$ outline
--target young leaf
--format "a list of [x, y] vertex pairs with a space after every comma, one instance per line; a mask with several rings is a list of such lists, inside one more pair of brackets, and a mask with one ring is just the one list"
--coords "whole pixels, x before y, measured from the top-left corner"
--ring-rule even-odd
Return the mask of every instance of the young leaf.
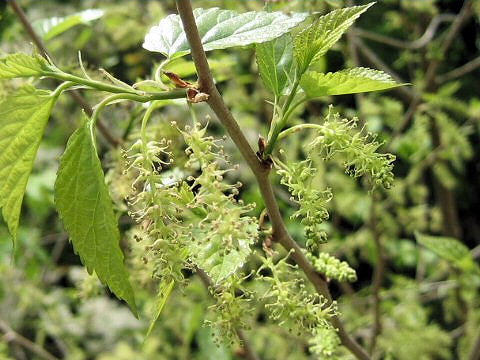
[[[231, 10], [224, 10], [217, 8], [204, 9], [199, 8], [194, 10], [195, 19], [205, 51], [241, 46], [270, 41], [288, 32], [306, 18], [309, 14], [303, 13], [295, 13], [289, 16], [281, 12], [257, 12], [253, 11], [241, 14]], [[174, 58], [184, 56], [190, 52], [190, 47], [186, 38], [181, 20], [178, 15], [172, 14], [161, 20], [158, 26], [152, 27], [146, 36], [143, 46], [147, 50], [161, 53], [170, 58]]]
[[281, 95], [288, 82], [288, 77], [291, 72], [291, 70], [293, 59], [293, 46], [291, 37], [287, 34], [269, 42], [258, 44], [256, 46], [256, 55], [259, 68], [260, 74], [266, 87], [276, 95], [277, 97]]
[[396, 83], [394, 79], [389, 75], [384, 72], [360, 67], [358, 68], [348, 69], [337, 72], [324, 74], [312, 71], [308, 71], [302, 76], [301, 85], [308, 97], [312, 98], [330, 95], [337, 95], [358, 93], [390, 89], [404, 85]]
[[370, 4], [339, 9], [331, 12], [319, 18], [295, 38], [294, 51], [298, 69], [299, 75], [303, 74], [311, 64], [319, 60], [340, 38], [343, 34], [354, 22], [358, 17], [370, 7], [373, 3]]
[[444, 259], [452, 263], [464, 271], [469, 272], [475, 272], [480, 273], [480, 270], [478, 266], [474, 261], [469, 249], [462, 243], [455, 238], [436, 236], [430, 236], [416, 232], [415, 235], [417, 242], [421, 244]]
[[[254, 222], [250, 221], [248, 217], [239, 217], [236, 223], [241, 230], [232, 230], [230, 234], [215, 233], [215, 228], [209, 226], [204, 229], [195, 229], [193, 232], [193, 237], [195, 241], [189, 244], [190, 253], [194, 255], [194, 262], [210, 276], [214, 284], [217, 285], [235, 273], [246, 261], [252, 250], [250, 248], [257, 239], [257, 229], [258, 225]], [[235, 237], [236, 242], [235, 246], [230, 246], [225, 243], [228, 236]], [[231, 209], [230, 213], [235, 213], [237, 209]], [[226, 227], [231, 224], [222, 224]], [[225, 219], [219, 219], [220, 221]]]
[[6, 97], [0, 105], [0, 206], [2, 210], [2, 214], [15, 241], [18, 225], [22, 201], [29, 176], [32, 170], [33, 163], [51, 111], [56, 98], [50, 95], [49, 91], [37, 90], [31, 86], [26, 86], [19, 91]]
[[120, 236], [110, 196], [104, 180], [104, 176], [94, 143], [93, 124], [87, 120], [70, 138], [65, 151], [61, 158], [55, 186], [55, 204], [66, 229], [70, 236], [73, 246], [90, 274], [94, 270], [101, 281], [108, 286], [115, 295], [121, 299], [125, 300], [136, 316], [136, 309], [133, 291], [128, 280], [128, 275], [123, 263], [123, 256], [119, 243]]
[[49, 70], [49, 65], [47, 61], [39, 55], [34, 55], [32, 56], [20, 53], [15, 54], [10, 54], [5, 57], [0, 59], [0, 79], [16, 78], [21, 77], [37, 77], [42, 76], [44, 72]]
[[95, 20], [99, 19], [104, 15], [104, 11], [99, 9], [89, 9], [64, 17], [53, 17], [46, 19], [38, 20], [33, 23], [33, 25], [38, 34], [44, 38], [44, 40], [49, 40], [61, 34], [78, 25], [86, 25]]

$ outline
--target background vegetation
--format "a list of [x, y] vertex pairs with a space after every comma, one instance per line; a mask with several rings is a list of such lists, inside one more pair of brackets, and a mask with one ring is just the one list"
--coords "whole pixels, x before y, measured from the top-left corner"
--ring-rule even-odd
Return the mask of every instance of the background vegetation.
[[[386, 92], [323, 98], [295, 112], [294, 124], [326, 115], [329, 104], [346, 117], [358, 116], [359, 123], [384, 143], [379, 151], [396, 155], [393, 188], [369, 192], [368, 184], [350, 178], [335, 164], [321, 165], [313, 186], [330, 187], [336, 196], [329, 204], [330, 219], [323, 224], [330, 241], [321, 249], [347, 261], [356, 270], [357, 282], [330, 284], [348, 330], [372, 351], [374, 358], [411, 359], [480, 359], [480, 280], [478, 262], [480, 255], [480, 181], [479, 149], [480, 117], [479, 3], [474, 1], [424, 0], [384, 0], [372, 7], [317, 67], [320, 72], [334, 71], [353, 66], [368, 66], [386, 71], [400, 82], [413, 84]], [[216, 325], [206, 327], [205, 322], [214, 322], [216, 307], [200, 278], [195, 277], [186, 289], [173, 291], [152, 334], [144, 339], [155, 308], [155, 285], [143, 265], [141, 250], [127, 246], [133, 225], [120, 198], [130, 184], [120, 181], [119, 151], [115, 139], [125, 143], [137, 132], [143, 108], [125, 104], [113, 107], [101, 117], [111, 138], [99, 137], [103, 163], [120, 215], [120, 225], [138, 302], [140, 318], [136, 320], [125, 305], [105, 291], [96, 278], [88, 275], [73, 250], [53, 205], [53, 186], [59, 157], [69, 136], [81, 121], [80, 107], [68, 97], [62, 97], [54, 111], [28, 184], [15, 252], [5, 224], [0, 226], [0, 359], [66, 358], [73, 359], [241, 359], [247, 355], [237, 341], [226, 341]], [[77, 69], [79, 50], [91, 76], [103, 76], [95, 69], [102, 68], [130, 85], [141, 78], [151, 78], [161, 56], [141, 48], [147, 30], [165, 16], [176, 11], [174, 1], [62, 1], [19, 1], [56, 63], [66, 69]], [[208, 55], [220, 89], [252, 145], [267, 131], [271, 108], [264, 99], [271, 99], [259, 76], [253, 49], [216, 50]], [[245, 332], [251, 346], [261, 359], [315, 359], [308, 341], [267, 320], [262, 305], [254, 313], [245, 314], [244, 320], [251, 329]], [[2, 1], [0, 24], [1, 53], [32, 52], [31, 39], [6, 1]], [[274, 10], [324, 12], [339, 7], [366, 2], [330, 1], [271, 1]], [[241, 168], [231, 181], [242, 181], [241, 196], [247, 202], [263, 203], [253, 178], [229, 141], [224, 146]], [[188, 114], [185, 107], [167, 106], [155, 118], [151, 133], [168, 135], [171, 120], [183, 125]], [[275, 187], [292, 236], [302, 244], [303, 228], [289, 216], [297, 209], [285, 187]], [[242, 12], [263, 9], [264, 1], [192, 1], [194, 7], [217, 6]], [[282, 143], [287, 160], [303, 159], [305, 143], [311, 140], [307, 131]], [[193, 63], [188, 58], [170, 69], [195, 81]], [[52, 27], [60, 18], [91, 9], [62, 27]], [[1, 81], [0, 98], [23, 82]], [[224, 135], [222, 127], [212, 119], [210, 129], [219, 136]], [[203, 120], [211, 111], [201, 104], [197, 116]], [[92, 105], [100, 101], [93, 92], [83, 94]], [[341, 358], [351, 358], [347, 352], [336, 354]], [[259, 205], [254, 212], [257, 217], [262, 209]]]

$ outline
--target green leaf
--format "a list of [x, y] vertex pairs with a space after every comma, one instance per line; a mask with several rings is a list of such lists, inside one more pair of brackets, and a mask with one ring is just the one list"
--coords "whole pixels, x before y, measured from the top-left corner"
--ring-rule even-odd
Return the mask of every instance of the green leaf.
[[256, 55], [259, 68], [260, 74], [266, 87], [276, 95], [277, 97], [281, 95], [288, 83], [293, 61], [293, 46], [291, 37], [287, 34], [269, 42], [258, 44], [256, 46]]
[[175, 280], [171, 280], [168, 284], [165, 282], [161, 282], [157, 302], [157, 306], [154, 318], [153, 318], [147, 331], [146, 337], [148, 337], [151, 333], [165, 305], [167, 300], [171, 293], [173, 289], [175, 284]]
[[[280, 12], [257, 12], [253, 11], [240, 14], [234, 11], [215, 8], [204, 9], [200, 8], [194, 10], [195, 19], [205, 51], [241, 46], [270, 41], [286, 33], [306, 19], [307, 13], [294, 13], [290, 16]], [[161, 53], [170, 58], [174, 58], [184, 56], [190, 52], [190, 47], [186, 38], [181, 20], [178, 15], [172, 14], [161, 20], [158, 26], [152, 27], [146, 36], [143, 46], [147, 50]]]
[[0, 105], [0, 206], [2, 210], [2, 214], [14, 239], [16, 239], [21, 207], [28, 179], [31, 172], [35, 157], [56, 97], [51, 96], [49, 91], [37, 90], [31, 86], [26, 86], [19, 91], [6, 97]]
[[448, 237], [432, 236], [427, 235], [416, 232], [415, 235], [417, 242], [421, 244], [441, 257], [466, 272], [473, 272], [480, 273], [480, 270], [478, 266], [474, 261], [472, 255], [467, 247], [457, 239]]
[[[258, 238], [258, 224], [254, 219], [247, 216], [240, 216], [239, 208], [233, 206], [225, 211], [229, 213], [210, 221], [202, 220], [202, 227], [198, 226], [194, 229], [192, 233], [194, 241], [188, 243], [188, 249], [192, 257], [195, 264], [209, 275], [215, 285], [219, 284], [235, 273], [246, 261], [251, 252], [251, 247]], [[218, 223], [223, 223], [219, 230]]]
[[42, 76], [44, 72], [49, 70], [49, 63], [39, 55], [32, 55], [32, 56], [20, 53], [7, 55], [6, 57], [0, 59], [0, 79], [4, 79], [24, 77], [37, 77]]
[[330, 95], [337, 95], [359, 93], [389, 89], [404, 85], [396, 83], [394, 79], [389, 75], [384, 72], [360, 67], [358, 68], [348, 69], [337, 72], [327, 74], [311, 71], [306, 72], [302, 77], [301, 81], [301, 85], [308, 97], [312, 98]]
[[309, 66], [319, 60], [340, 38], [343, 34], [354, 22], [354, 21], [374, 3], [370, 4], [339, 9], [331, 12], [319, 18], [295, 38], [294, 51], [300, 76], [307, 70]]
[[99, 9], [89, 9], [63, 17], [53, 17], [46, 19], [38, 20], [33, 23], [34, 28], [40, 36], [42, 36], [44, 40], [49, 40], [61, 34], [78, 25], [87, 25], [91, 22], [100, 18], [104, 15], [104, 11]]
[[65, 151], [61, 158], [55, 186], [55, 204], [66, 229], [70, 236], [74, 249], [79, 255], [91, 275], [93, 269], [101, 281], [108, 286], [117, 297], [126, 301], [136, 316], [137, 314], [133, 291], [128, 280], [128, 275], [123, 263], [123, 254], [119, 245], [120, 235], [110, 196], [104, 180], [104, 174], [95, 147], [92, 121], [87, 120], [70, 138]]

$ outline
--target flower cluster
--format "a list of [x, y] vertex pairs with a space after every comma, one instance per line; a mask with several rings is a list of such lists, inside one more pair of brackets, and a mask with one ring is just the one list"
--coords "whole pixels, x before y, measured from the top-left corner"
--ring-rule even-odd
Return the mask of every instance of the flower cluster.
[[228, 278], [242, 266], [251, 252], [250, 247], [258, 238], [258, 226], [256, 218], [246, 215], [256, 206], [252, 204], [245, 205], [242, 200], [238, 200], [234, 197], [239, 193], [240, 183], [230, 184], [224, 181], [226, 173], [236, 168], [223, 168], [222, 164], [229, 165], [223, 153], [223, 147], [219, 146], [219, 141], [206, 135], [206, 126], [202, 128], [198, 122], [192, 128], [188, 127], [181, 131], [188, 147], [185, 151], [189, 157], [186, 166], [192, 173], [199, 170], [200, 174], [196, 177], [192, 175], [188, 178], [192, 182], [191, 189], [195, 190], [194, 198], [188, 205], [189, 210], [185, 215], [190, 225], [189, 237], [194, 241], [187, 242], [192, 261], [199, 267], [206, 271], [216, 285]]
[[341, 119], [339, 113], [331, 114], [331, 107], [324, 123], [317, 127], [317, 136], [312, 142], [307, 145], [307, 151], [310, 153], [320, 154], [325, 161], [336, 155], [341, 156], [347, 174], [356, 177], [367, 175], [374, 186], [380, 185], [386, 188], [390, 188], [393, 182], [393, 162], [396, 156], [376, 152], [381, 144], [375, 141], [371, 141], [368, 134], [363, 134], [363, 130], [355, 132], [356, 124], [356, 119]]
[[327, 253], [321, 252], [318, 257], [311, 254], [307, 252], [307, 256], [316, 270], [320, 273], [331, 279], [335, 279], [341, 282], [354, 282], [357, 280], [357, 276], [355, 270], [350, 267], [347, 262], [341, 261]]
[[271, 285], [270, 289], [265, 293], [264, 297], [271, 300], [265, 305], [271, 319], [275, 321], [279, 321], [280, 325], [284, 325], [288, 327], [289, 331], [293, 331], [300, 334], [306, 331], [312, 335], [317, 328], [332, 328], [330, 321], [332, 317], [337, 314], [337, 307], [335, 302], [331, 303], [324, 297], [315, 293], [312, 294], [306, 287], [303, 280], [291, 275], [296, 273], [297, 267], [287, 263], [288, 256], [275, 263], [272, 257], [262, 258], [263, 264], [257, 272], [258, 275], [263, 269], [271, 272], [273, 276], [257, 276]]
[[354, 131], [356, 124], [355, 120], [340, 119], [339, 114], [331, 114], [331, 109], [323, 125], [312, 125], [316, 132], [316, 138], [306, 145], [307, 157], [304, 161], [285, 164], [277, 158], [276, 163], [281, 179], [281, 183], [287, 186], [292, 196], [292, 200], [298, 203], [299, 209], [293, 214], [292, 218], [299, 218], [304, 227], [308, 250], [317, 251], [319, 244], [326, 242], [326, 233], [322, 230], [321, 223], [329, 218], [327, 206], [332, 197], [331, 189], [318, 190], [312, 186], [312, 181], [317, 174], [317, 170], [312, 164], [315, 157], [320, 155], [323, 160], [328, 160], [336, 156], [341, 158], [348, 174], [354, 177], [367, 175], [374, 185], [382, 185], [387, 188], [391, 186], [393, 179], [392, 169], [395, 156], [388, 154], [381, 154], [376, 152], [380, 144], [374, 141], [369, 141], [369, 136]]
[[245, 288], [243, 282], [246, 278], [236, 274], [229, 279], [228, 288], [222, 286], [214, 287], [209, 287], [210, 291], [213, 296], [215, 303], [208, 308], [213, 315], [213, 319], [207, 318], [205, 322], [213, 328], [219, 329], [219, 334], [222, 337], [215, 340], [219, 342], [228, 339], [231, 341], [238, 338], [237, 329], [250, 329], [249, 316], [254, 312], [253, 294]]
[[281, 178], [281, 183], [287, 186], [292, 196], [291, 199], [299, 204], [299, 208], [292, 216], [292, 218], [299, 218], [301, 223], [305, 225], [304, 229], [308, 248], [314, 248], [320, 243], [326, 242], [326, 233], [320, 228], [320, 224], [324, 221], [328, 219], [327, 203], [331, 200], [332, 196], [330, 189], [322, 190], [314, 189], [311, 184], [311, 180], [316, 173], [316, 169], [312, 167], [312, 161], [309, 159], [303, 161], [286, 165], [282, 163], [282, 168], [277, 171]]
[[247, 215], [255, 205], [244, 205], [242, 201], [235, 198], [239, 191], [240, 183], [230, 184], [224, 181], [226, 174], [236, 168], [227, 168], [228, 163], [218, 140], [206, 135], [206, 126], [202, 128], [198, 122], [192, 127], [188, 126], [183, 130], [178, 130], [186, 142], [188, 159], [182, 168], [164, 169], [172, 165], [172, 155], [168, 150], [169, 142], [165, 140], [155, 141], [142, 138], [135, 142], [125, 155], [130, 164], [127, 171], [137, 174], [132, 186], [134, 193], [128, 199], [130, 214], [141, 226], [141, 234], [137, 234], [136, 239], [145, 245], [144, 262], [154, 261], [153, 275], [158, 278], [172, 277], [177, 283], [182, 280], [182, 269], [196, 267], [204, 269], [216, 285], [226, 279], [241, 267], [250, 253], [250, 247], [258, 237], [258, 227], [256, 219]]
[[140, 224], [131, 231], [135, 240], [132, 245], [133, 254], [142, 259], [137, 265], [163, 284], [185, 284], [184, 269], [204, 271], [211, 281], [210, 289], [215, 300], [213, 319], [208, 319], [207, 323], [220, 329], [224, 338], [235, 339], [235, 327], [245, 327], [245, 315], [249, 308], [250, 298], [241, 285], [242, 274], [239, 270], [251, 252], [250, 246], [258, 239], [258, 225], [256, 219], [247, 215], [255, 205], [246, 205], [236, 198], [239, 193], [240, 183], [231, 184], [224, 180], [228, 172], [235, 170], [226, 159], [220, 140], [206, 135], [206, 128], [195, 122], [193, 126], [187, 126], [182, 130], [172, 123], [186, 143], [187, 160], [173, 168], [172, 154], [168, 149], [169, 141], [163, 140], [157, 141], [146, 139], [147, 132], [124, 153], [129, 164], [125, 176], [133, 179], [132, 193], [128, 198], [129, 214]]
[[314, 332], [313, 337], [309, 341], [309, 349], [313, 354], [318, 355], [322, 358], [333, 358], [341, 343], [339, 338], [335, 329], [317, 328]]
[[135, 252], [141, 252], [144, 265], [150, 264], [153, 278], [169, 281], [174, 280], [178, 283], [183, 281], [182, 269], [186, 266], [186, 261], [188, 257], [188, 252], [179, 235], [185, 230], [181, 220], [181, 214], [186, 202], [185, 197], [182, 197], [184, 186], [178, 186], [182, 181], [183, 174], [179, 170], [161, 171], [166, 167], [172, 164], [171, 154], [168, 150], [169, 142], [165, 140], [155, 141], [149, 141], [145, 139], [139, 139], [124, 153], [129, 165], [127, 172], [134, 173], [136, 177], [132, 185], [132, 193], [127, 199], [129, 209], [129, 215], [139, 223], [140, 227], [133, 236], [136, 241], [133, 245]]

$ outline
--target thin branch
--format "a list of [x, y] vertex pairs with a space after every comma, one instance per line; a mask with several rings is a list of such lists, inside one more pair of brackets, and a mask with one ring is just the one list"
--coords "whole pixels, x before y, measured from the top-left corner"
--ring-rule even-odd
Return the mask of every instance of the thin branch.
[[[373, 355], [376, 345], [377, 338], [380, 333], [382, 328], [381, 317], [381, 304], [380, 291], [382, 286], [385, 273], [385, 259], [383, 246], [381, 242], [381, 234], [378, 228], [378, 223], [376, 214], [375, 197], [372, 197], [370, 220], [370, 228], [373, 235], [377, 252], [377, 263], [375, 267], [372, 283], [374, 324], [370, 340], [369, 349], [370, 354]], [[348, 49], [351, 57], [357, 67], [360, 63], [357, 47], [355, 41], [360, 30], [353, 26], [347, 34]], [[363, 100], [363, 94], [355, 94], [355, 99], [358, 108], [360, 106]], [[354, 291], [350, 287], [344, 286], [342, 289], [351, 293]], [[353, 0], [348, 0], [348, 6], [354, 6]]]
[[[38, 35], [33, 28], [25, 13], [16, 0], [10, 0], [9, 2], [12, 9], [19, 19], [27, 33], [43, 57], [51, 60], [52, 59], [47, 49]], [[111, 134], [107, 127], [101, 122], [97, 120], [97, 128], [107, 141], [114, 147], [122, 144], [123, 140], [118, 138]], [[73, 90], [68, 92], [75, 102], [82, 107], [88, 116], [93, 115], [93, 109], [83, 97], [78, 90]]]
[[[463, 5], [459, 13], [456, 17], [449, 29], [441, 45], [440, 52], [444, 56], [445, 56], [462, 28], [466, 23], [473, 15], [473, 2], [470, 0], [466, 0]], [[433, 58], [428, 67], [425, 78], [426, 88], [427, 91], [431, 91], [435, 87], [436, 83], [435, 79], [439, 65], [441, 64], [441, 59]]]
[[451, 339], [457, 339], [465, 334], [465, 326], [463, 325], [461, 325], [456, 328], [450, 331], [449, 331], [448, 335], [449, 335]]
[[27, 349], [31, 352], [35, 354], [39, 357], [46, 360], [57, 360], [59, 359], [38, 345], [26, 338], [14, 331], [4, 320], [0, 319], [0, 330], [4, 333], [4, 337], [7, 342], [12, 342], [17, 344]]
[[394, 47], [405, 49], [409, 49], [414, 50], [419, 49], [428, 45], [436, 34], [439, 25], [443, 22], [453, 22], [457, 15], [451, 14], [440, 14], [433, 17], [427, 28], [422, 36], [416, 40], [407, 42], [393, 38], [368, 31], [363, 29], [357, 28], [354, 31], [354, 33], [363, 38], [371, 40], [385, 44]]
[[242, 344], [242, 348], [244, 351], [244, 357], [248, 360], [260, 360], [260, 359], [256, 354], [250, 344], [250, 343], [244, 333], [241, 329], [236, 329], [237, 334]]
[[[460, 238], [462, 230], [460, 225], [455, 195], [452, 190], [447, 188], [439, 181], [437, 177], [434, 177], [434, 184], [435, 194], [442, 213], [444, 233], [449, 236]], [[448, 51], [462, 28], [473, 15], [473, 0], [466, 0], [456, 18], [450, 27], [440, 47], [441, 54], [445, 57]], [[425, 92], [433, 92], [437, 89], [436, 76], [442, 59], [435, 58], [430, 61], [427, 69], [425, 79]], [[432, 144], [437, 147], [441, 144], [440, 133], [436, 119], [432, 116], [431, 121]]]
[[385, 145], [385, 149], [390, 152], [391, 147], [394, 143], [403, 133], [409, 126], [416, 112], [421, 101], [421, 97], [418, 95], [411, 101], [409, 106], [401, 121], [399, 126], [394, 130], [392, 135], [389, 141]]
[[[242, 348], [244, 352], [244, 358], [248, 360], [260, 360], [260, 359], [252, 348], [248, 339], [242, 330], [243, 329], [235, 328], [235, 332], [236, 332], [239, 339], [240, 339]], [[203, 270], [197, 267], [196, 272], [207, 289], [213, 287], [213, 283], [207, 273]]]
[[372, 332], [370, 345], [369, 349], [371, 354], [374, 352], [378, 335], [382, 332], [381, 309], [381, 302], [380, 291], [384, 280], [386, 261], [384, 248], [381, 239], [381, 234], [378, 227], [378, 220], [376, 212], [376, 198], [373, 196], [371, 207], [370, 222], [369, 226], [372, 233], [376, 248], [377, 254], [377, 261], [373, 276], [372, 285], [374, 317], [373, 331]]
[[[406, 286], [402, 289], [403, 293], [418, 292], [419, 294], [418, 298], [420, 302], [425, 303], [445, 298], [448, 291], [459, 287], [457, 280], [444, 280], [442, 281], [437, 281], [429, 283], [424, 282], [419, 287], [419, 282], [411, 286]], [[371, 306], [373, 303], [373, 298], [369, 296], [356, 294], [355, 298], [350, 297], [342, 302], [358, 309], [362, 306]], [[383, 290], [380, 295], [381, 300], [384, 301], [398, 297], [397, 287], [396, 289]]]
[[[473, 14], [472, 7], [472, 0], [466, 0], [462, 8], [450, 27], [441, 45], [440, 52], [444, 57], [464, 24], [468, 21]], [[407, 128], [408, 128], [415, 114], [418, 107], [422, 101], [422, 95], [415, 91], [414, 96], [411, 100], [408, 110], [400, 126], [395, 133], [390, 143], [395, 139]], [[435, 58], [430, 61], [427, 67], [425, 78], [425, 85], [424, 87], [425, 91], [430, 92], [434, 91], [436, 86], [436, 76], [438, 68], [441, 63], [440, 59]]]
[[444, 83], [455, 79], [463, 76], [475, 70], [479, 67], [480, 67], [480, 56], [473, 60], [445, 74], [441, 75], [440, 75], [436, 78], [436, 82], [439, 83]]
[[476, 339], [472, 348], [469, 360], [480, 360], [480, 334], [479, 334]]
[[476, 247], [471, 250], [472, 257], [475, 259], [480, 258], [480, 245], [477, 245]]
[[[225, 104], [214, 83], [197, 28], [191, 5], [189, 0], [176, 0], [178, 11], [184, 27], [187, 39], [190, 45], [199, 80], [200, 91], [209, 94], [208, 104], [215, 113], [223, 125], [250, 167], [256, 179], [266, 206], [273, 227], [274, 239], [280, 243], [287, 251], [293, 249], [292, 258], [304, 272], [317, 291], [331, 302], [332, 300], [326, 281], [314, 269], [296, 242], [292, 239], [287, 230], [278, 206], [269, 177], [270, 168], [258, 158], [239, 127], [236, 121]], [[332, 324], [339, 330], [339, 336], [344, 346], [348, 348], [358, 359], [371, 359], [367, 353], [346, 331], [338, 317], [333, 317]]]
[[[381, 70], [391, 75], [393, 79], [400, 83], [404, 83], [406, 82], [381, 59], [367, 46], [365, 44], [362, 40], [357, 37], [352, 39], [355, 46], [364, 57], [369, 62], [376, 68]], [[396, 91], [398, 95], [402, 98], [402, 100], [408, 103], [418, 96], [417, 92], [414, 88], [406, 86], [403, 86], [392, 89], [392, 91]]]

